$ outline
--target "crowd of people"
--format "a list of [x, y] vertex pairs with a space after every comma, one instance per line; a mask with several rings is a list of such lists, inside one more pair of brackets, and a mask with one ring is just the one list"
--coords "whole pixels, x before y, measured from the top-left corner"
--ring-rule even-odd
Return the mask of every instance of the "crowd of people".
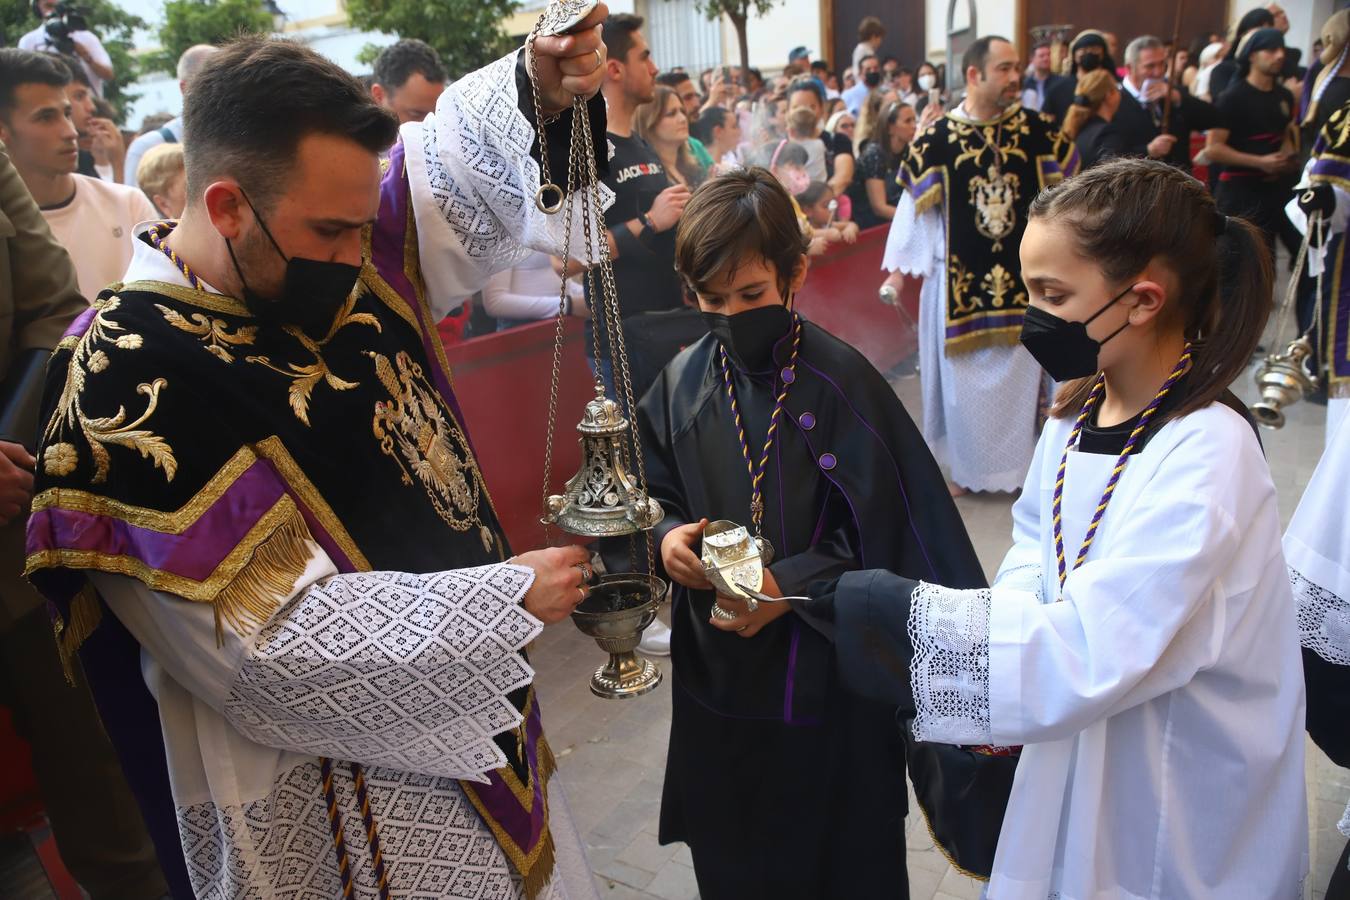
[[[1350, 479], [1350, 289], [1341, 290], [1350, 158], [1350, 11], [1329, 18], [1308, 67], [1285, 41], [1289, 18], [1273, 3], [1186, 47], [1087, 28], [1063, 46], [983, 35], [945, 66], [886, 55], [886, 25], [868, 16], [842, 72], [797, 46], [775, 74], [725, 64], [695, 72], [653, 57], [644, 19], [597, 6], [574, 28], [452, 81], [433, 48], [411, 36], [384, 48], [363, 80], [296, 43], [259, 37], [188, 48], [177, 62], [183, 114], [147, 121], [128, 146], [101, 94], [111, 64], [93, 32], [37, 30], [0, 55], [0, 239], [0, 534], [3, 689], [27, 738], [63, 859], [91, 897], [360, 896], [593, 898], [585, 851], [553, 772], [526, 646], [590, 596], [605, 546], [512, 551], [465, 429], [441, 345], [563, 314], [585, 318], [587, 363], [612, 399], [631, 379], [646, 487], [662, 507], [655, 568], [671, 585], [671, 626], [653, 623], [640, 649], [673, 658], [672, 718], [658, 838], [688, 843], [703, 898], [905, 897], [906, 770], [943, 851], [1007, 899], [1292, 896], [1309, 872], [1304, 730], [1340, 764], [1350, 763], [1350, 537], [1342, 512]], [[1253, 418], [1229, 390], [1264, 338], [1280, 246], [1301, 258], [1297, 316], [1328, 406], [1327, 450], [1286, 535]], [[870, 228], [887, 229], [881, 281], [897, 291], [919, 278], [920, 424], [861, 354], [793, 309], [811, 265]], [[536, 195], [543, 161], [558, 173], [587, 148], [611, 203], [584, 253]], [[763, 591], [734, 598], [715, 591], [698, 555], [710, 519], [747, 523], [762, 548]], [[953, 499], [967, 492], [1015, 493], [1013, 546], [989, 585]], [[599, 316], [585, 264], [603, 245], [612, 263], [618, 318]], [[576, 96], [602, 130], [591, 148], [571, 147]], [[1350, 845], [1325, 896], [1350, 897]], [[43, 400], [27, 426], [7, 415]]]

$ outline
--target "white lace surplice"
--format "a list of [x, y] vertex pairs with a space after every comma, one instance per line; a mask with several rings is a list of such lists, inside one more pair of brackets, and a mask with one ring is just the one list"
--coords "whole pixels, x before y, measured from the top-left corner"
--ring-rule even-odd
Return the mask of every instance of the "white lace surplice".
[[[1069, 574], [1060, 602], [1050, 511], [1057, 467], [1072, 421], [1054, 418], [1047, 426], [1014, 512], [1014, 544], [992, 589], [959, 591], [924, 584], [914, 592], [909, 625], [915, 649], [912, 677], [918, 738], [964, 744], [1025, 745], [1002, 829], [989, 894], [1002, 900], [1216, 897], [1295, 897], [1307, 869], [1308, 838], [1305, 802], [1302, 669], [1289, 586], [1279, 545], [1279, 521], [1270, 474], [1248, 424], [1218, 404], [1164, 426], [1127, 465], [1084, 564]], [[1116, 457], [1071, 452], [1063, 497], [1063, 538], [1067, 559], [1075, 558]]]
[[[491, 274], [514, 267], [535, 251], [552, 254], [587, 259], [580, 202], [574, 195], [567, 200], [573, 207], [572, 230], [565, 243], [566, 208], [551, 217], [537, 210], [534, 197], [540, 183], [540, 166], [529, 155], [536, 133], [520, 110], [515, 75], [517, 55], [513, 53], [458, 81], [443, 93], [435, 111], [420, 123], [407, 123], [400, 128], [419, 243], [419, 255], [430, 304], [437, 319], [480, 289]], [[596, 259], [605, 229], [593, 228], [589, 259]], [[600, 207], [607, 208], [613, 201], [613, 192], [600, 184]], [[567, 172], [550, 172], [554, 184], [566, 184]]]
[[[154, 591], [126, 576], [90, 573], [97, 590], [141, 645], [144, 679], [158, 702], [179, 826], [194, 893], [211, 900], [330, 900], [342, 893], [320, 779], [319, 756], [331, 757], [356, 898], [377, 897], [367, 840], [347, 760], [362, 764], [393, 897], [515, 900], [525, 895], [519, 878], [456, 780], [479, 780], [506, 761], [492, 737], [520, 725], [521, 717], [506, 696], [532, 680], [534, 672], [518, 653], [543, 627], [519, 605], [534, 576], [527, 568], [504, 564], [421, 575], [383, 572], [341, 575], [319, 547], [311, 543], [309, 567], [267, 622], [244, 634], [225, 621], [221, 645], [211, 607]], [[455, 161], [439, 182], [455, 204], [427, 207], [432, 194], [409, 172], [417, 222], [441, 222], [435, 241], [421, 246], [456, 290], [473, 293], [490, 274], [509, 263], [550, 226], [533, 208], [506, 202], [512, 191], [533, 198], [539, 170], [525, 159], [532, 136], [525, 119], [490, 100], [492, 91], [515, 98], [514, 56], [460, 80], [440, 96], [437, 117], [462, 123], [460, 139], [437, 157]], [[555, 875], [542, 895], [551, 900], [593, 900], [596, 890], [559, 783], [548, 785], [550, 829], [555, 843]], [[163, 256], [138, 240], [127, 280], [148, 279], [188, 286], [182, 274]], [[448, 309], [446, 281], [429, 297], [438, 316]], [[476, 115], [495, 117], [473, 127]]]
[[[1343, 420], [1328, 439], [1326, 449], [1305, 491], [1284, 538], [1284, 548], [1297, 607], [1301, 644], [1331, 664], [1350, 666], [1350, 526], [1346, 519], [1346, 507], [1350, 494], [1350, 423]], [[1342, 833], [1350, 838], [1350, 805], [1338, 825]]]
[[940, 464], [949, 468], [953, 482], [971, 490], [1012, 492], [1021, 486], [1036, 444], [1037, 415], [1044, 375], [1038, 364], [1021, 346], [980, 348], [952, 356], [945, 350], [945, 326], [947, 295], [945, 230], [941, 203], [916, 217], [913, 199], [907, 190], [901, 194], [888, 237], [882, 268], [924, 278], [920, 301], [918, 331], [924, 438]]

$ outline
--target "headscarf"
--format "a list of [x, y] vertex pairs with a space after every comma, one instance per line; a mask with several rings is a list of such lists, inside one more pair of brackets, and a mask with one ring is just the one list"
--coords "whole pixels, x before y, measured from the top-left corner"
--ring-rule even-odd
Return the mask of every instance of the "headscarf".
[[1338, 74], [1350, 51], [1350, 10], [1341, 10], [1329, 17], [1322, 27], [1320, 34], [1323, 46], [1319, 60], [1323, 64], [1312, 85], [1307, 101], [1304, 105], [1306, 109], [1302, 124], [1307, 125], [1315, 122], [1318, 103], [1332, 80]]
[[1108, 51], [1108, 46], [1104, 33], [1094, 29], [1088, 29], [1079, 33], [1071, 43], [1069, 56], [1071, 61], [1070, 74], [1074, 76], [1081, 74], [1075, 55], [1078, 50], [1090, 47], [1100, 47], [1103, 62], [1102, 67], [1115, 72], [1115, 64]]
[[1252, 30], [1243, 37], [1237, 51], [1236, 58], [1239, 63], [1244, 66], [1249, 63], [1251, 54], [1262, 51], [1285, 48], [1283, 33], [1272, 27], [1265, 27]]
[[1274, 27], [1274, 16], [1270, 11], [1264, 8], [1258, 8], [1245, 13], [1235, 26], [1229, 37], [1229, 49], [1225, 58], [1229, 60], [1235, 60], [1242, 41], [1248, 32], [1256, 29]]

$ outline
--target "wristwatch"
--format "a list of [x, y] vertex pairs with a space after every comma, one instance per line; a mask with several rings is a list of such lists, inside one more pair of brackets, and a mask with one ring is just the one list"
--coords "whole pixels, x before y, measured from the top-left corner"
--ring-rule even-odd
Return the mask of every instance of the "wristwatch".
[[648, 215], [644, 212], [640, 212], [638, 217], [642, 224], [642, 228], [638, 236], [639, 240], [645, 243], [658, 232], [651, 221]]

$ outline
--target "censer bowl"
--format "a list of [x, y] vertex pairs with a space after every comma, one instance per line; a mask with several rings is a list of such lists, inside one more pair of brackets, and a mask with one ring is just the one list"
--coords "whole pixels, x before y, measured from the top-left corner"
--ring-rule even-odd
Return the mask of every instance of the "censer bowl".
[[603, 575], [592, 587], [590, 594], [570, 615], [580, 631], [594, 638], [601, 649], [609, 653], [609, 661], [594, 672], [589, 682], [592, 693], [604, 699], [622, 699], [639, 696], [652, 690], [660, 684], [663, 676], [659, 666], [651, 660], [638, 657], [635, 652], [644, 630], [655, 619], [657, 606], [666, 592], [666, 585], [660, 578], [632, 573]]

